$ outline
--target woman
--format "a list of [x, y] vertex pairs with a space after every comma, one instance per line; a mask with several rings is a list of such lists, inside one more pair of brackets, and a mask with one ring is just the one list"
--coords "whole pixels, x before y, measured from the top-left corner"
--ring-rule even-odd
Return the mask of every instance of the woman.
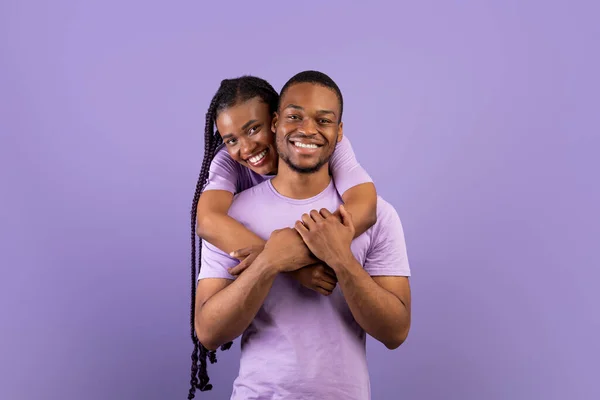
[[[198, 342], [194, 327], [195, 305], [195, 292], [197, 276], [195, 256], [196, 250], [196, 234], [223, 251], [243, 261], [236, 269], [238, 274], [243, 268], [241, 264], [250, 264], [264, 245], [264, 240], [227, 215], [228, 210], [232, 203], [234, 194], [249, 188], [277, 174], [278, 158], [272, 126], [272, 118], [278, 107], [279, 95], [267, 81], [249, 75], [240, 78], [223, 80], [212, 100], [206, 115], [205, 138], [205, 154], [192, 206], [192, 283], [191, 334], [195, 346], [193, 355], [192, 378], [189, 399], [193, 399], [196, 386], [202, 391], [211, 389], [206, 372], [206, 349]], [[329, 163], [334, 182], [347, 210], [352, 214], [357, 237], [376, 223], [376, 191], [370, 177], [356, 160], [348, 139], [343, 137], [333, 153]], [[314, 263], [289, 274], [304, 286], [324, 295], [329, 295], [336, 286], [336, 278], [328, 267]], [[211, 362], [217, 361], [214, 352], [209, 352]], [[230, 348], [230, 342], [221, 349]], [[213, 132], [216, 124], [217, 132]]]

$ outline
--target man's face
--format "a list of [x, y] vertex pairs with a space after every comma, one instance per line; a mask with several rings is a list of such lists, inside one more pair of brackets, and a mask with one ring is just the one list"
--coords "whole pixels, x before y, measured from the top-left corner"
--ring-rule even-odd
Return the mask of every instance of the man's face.
[[342, 123], [338, 122], [340, 114], [340, 104], [335, 92], [331, 89], [321, 85], [310, 83], [299, 83], [291, 86], [287, 89], [280, 101], [280, 108], [273, 121], [273, 129], [276, 133], [276, 144], [279, 157], [288, 164], [292, 170], [302, 173], [311, 173], [315, 172], [328, 163], [337, 143], [342, 137]]

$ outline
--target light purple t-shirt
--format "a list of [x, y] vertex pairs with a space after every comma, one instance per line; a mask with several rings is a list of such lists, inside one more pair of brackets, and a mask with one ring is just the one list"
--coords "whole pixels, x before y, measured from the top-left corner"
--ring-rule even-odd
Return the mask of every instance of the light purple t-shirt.
[[[356, 323], [338, 285], [329, 297], [305, 288], [286, 274], [280, 274], [276, 279], [260, 310], [241, 338], [241, 356], [239, 374], [234, 382], [231, 400], [267, 399], [306, 400], [312, 399], [329, 400], [370, 400], [370, 383], [366, 360], [365, 331]], [[317, 196], [303, 200], [286, 198], [276, 191], [269, 179], [235, 196], [229, 214], [265, 240], [269, 237], [272, 231], [284, 227], [292, 227], [302, 214], [313, 209], [327, 208], [333, 213], [342, 202], [333, 182]], [[379, 197], [377, 204], [377, 223], [354, 240], [351, 247], [354, 256], [371, 276], [411, 276], [402, 226], [398, 215], [391, 205]], [[204, 240], [199, 279], [214, 278], [236, 279], [227, 272], [228, 268], [237, 265], [238, 261]]]
[[[247, 189], [273, 176], [260, 175], [235, 161], [229, 155], [225, 145], [221, 145], [217, 150], [210, 167], [208, 181], [203, 191], [214, 190], [225, 190], [235, 194]], [[338, 191], [341, 195], [350, 188], [359, 184], [372, 182], [371, 177], [358, 162], [356, 158], [350, 142], [344, 135], [341, 140], [337, 145], [329, 161], [330, 169]]]

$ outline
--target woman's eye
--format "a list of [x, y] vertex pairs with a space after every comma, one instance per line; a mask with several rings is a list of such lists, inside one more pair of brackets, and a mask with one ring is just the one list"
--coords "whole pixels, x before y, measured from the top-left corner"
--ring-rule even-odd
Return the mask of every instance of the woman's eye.
[[298, 116], [294, 115], [291, 115], [287, 117], [292, 120], [298, 119]]
[[236, 139], [231, 139], [227, 141], [226, 144], [229, 145], [234, 145], [236, 141]]
[[259, 131], [260, 126], [254, 126], [256, 127], [252, 127], [249, 131], [249, 133], [250, 135], [255, 133]]

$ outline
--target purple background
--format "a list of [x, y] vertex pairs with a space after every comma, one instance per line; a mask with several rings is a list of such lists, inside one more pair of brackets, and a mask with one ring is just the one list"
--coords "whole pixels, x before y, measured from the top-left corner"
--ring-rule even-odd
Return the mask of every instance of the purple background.
[[[414, 321], [409, 340], [395, 353], [370, 340], [369, 351], [374, 399], [597, 399], [599, 362], [598, 257], [598, 184], [599, 106], [598, 7], [572, 1], [422, 2], [348, 6], [346, 2], [96, 1], [92, 2], [3, 0], [0, 5], [1, 261], [0, 294], [2, 302], [0, 399], [185, 399], [188, 388], [191, 344], [189, 337], [189, 210], [202, 156], [204, 113], [220, 79], [250, 73], [269, 79], [277, 89], [294, 73], [311, 68], [329, 73], [340, 85], [346, 98], [345, 128], [359, 159], [374, 178], [380, 193], [398, 209], [404, 224], [413, 271]], [[232, 350], [220, 354], [220, 362], [209, 369], [216, 389], [197, 398], [226, 399], [237, 369], [238, 341]]]

